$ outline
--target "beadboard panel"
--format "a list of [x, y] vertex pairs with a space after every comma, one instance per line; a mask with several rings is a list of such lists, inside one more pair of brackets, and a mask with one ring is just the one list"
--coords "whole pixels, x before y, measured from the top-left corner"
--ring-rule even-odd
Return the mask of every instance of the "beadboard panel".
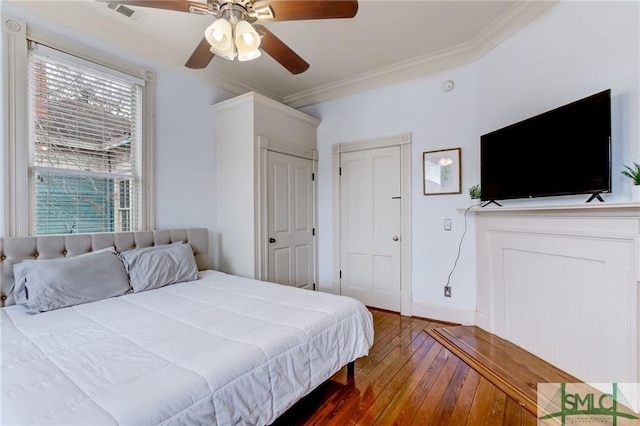
[[510, 341], [583, 380], [593, 382], [640, 382], [638, 355], [639, 334], [638, 323], [638, 273], [640, 229], [640, 208], [633, 206], [622, 207], [614, 205], [606, 209], [573, 208], [540, 210], [475, 211], [478, 251], [478, 299], [476, 315], [477, 325]]

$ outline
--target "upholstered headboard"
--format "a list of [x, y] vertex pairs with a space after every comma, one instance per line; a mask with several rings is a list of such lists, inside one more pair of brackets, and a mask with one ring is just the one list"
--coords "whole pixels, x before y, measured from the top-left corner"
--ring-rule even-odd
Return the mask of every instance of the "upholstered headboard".
[[115, 246], [116, 250], [120, 252], [136, 248], [167, 244], [180, 241], [188, 242], [193, 248], [197, 265], [199, 270], [210, 269], [208, 250], [209, 246], [208, 237], [208, 230], [204, 228], [185, 229], [106, 233], [53, 235], [22, 237], [0, 238], [0, 306], [16, 304], [13, 297], [14, 278], [13, 273], [13, 265], [27, 259], [49, 259], [79, 255], [103, 248]]

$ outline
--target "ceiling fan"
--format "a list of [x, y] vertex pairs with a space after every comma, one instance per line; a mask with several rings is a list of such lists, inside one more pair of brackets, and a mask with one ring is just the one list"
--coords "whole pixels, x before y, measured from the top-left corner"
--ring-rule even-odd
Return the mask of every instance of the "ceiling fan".
[[205, 30], [205, 35], [185, 64], [187, 68], [198, 69], [206, 68], [215, 55], [231, 60], [247, 61], [260, 57], [260, 48], [293, 74], [299, 74], [309, 69], [309, 64], [282, 41], [265, 27], [254, 22], [285, 21], [322, 19], [353, 18], [358, 10], [358, 0], [209, 0], [205, 3], [182, 0], [99, 0], [127, 5], [147, 7], [191, 13], [211, 15], [217, 19]]

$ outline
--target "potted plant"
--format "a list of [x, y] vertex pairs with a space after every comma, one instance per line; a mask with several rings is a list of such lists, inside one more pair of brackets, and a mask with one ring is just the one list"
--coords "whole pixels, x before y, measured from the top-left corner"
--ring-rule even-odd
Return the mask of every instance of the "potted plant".
[[481, 190], [480, 185], [477, 184], [469, 188], [469, 195], [471, 199], [480, 199], [481, 197]]
[[633, 161], [633, 166], [625, 165], [623, 170], [621, 172], [623, 175], [631, 179], [633, 183], [632, 190], [632, 199], [636, 200], [640, 200], [640, 164]]

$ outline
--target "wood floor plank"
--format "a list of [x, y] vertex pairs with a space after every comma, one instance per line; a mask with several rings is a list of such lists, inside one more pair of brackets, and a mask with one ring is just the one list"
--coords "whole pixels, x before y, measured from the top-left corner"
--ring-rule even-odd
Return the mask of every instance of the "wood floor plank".
[[[406, 385], [406, 383], [414, 373], [419, 363], [414, 363], [409, 359], [401, 368], [391, 381], [382, 391], [378, 396], [362, 415], [359, 421], [364, 424], [373, 424], [382, 413], [389, 405], [394, 398]], [[425, 335], [425, 339], [420, 346], [411, 357], [411, 359], [423, 360], [436, 342], [431, 338]]]
[[368, 375], [357, 381], [356, 387], [362, 391], [362, 396], [357, 409], [350, 413], [347, 417], [343, 416], [341, 417], [346, 424], [352, 421], [359, 421], [364, 415], [369, 408], [383, 393], [385, 388], [391, 383], [402, 367], [409, 359], [415, 351], [409, 352], [410, 345], [413, 343], [420, 343], [430, 338], [423, 333], [417, 335], [415, 339], [406, 339], [411, 341], [407, 343], [404, 347], [397, 347]]
[[522, 426], [523, 422], [523, 417], [522, 413], [523, 411], [519, 405], [511, 398], [507, 398], [505, 403], [505, 407], [504, 412], [502, 423], [514, 426]]
[[496, 387], [493, 387], [489, 401], [489, 410], [485, 413], [484, 422], [484, 426], [493, 426], [497, 424], [501, 424], [503, 421], [503, 419], [507, 395]]
[[393, 423], [395, 425], [404, 425], [408, 424], [415, 418], [416, 414], [423, 403], [427, 395], [445, 364], [449, 356], [448, 351], [444, 348], [440, 346], [435, 359], [429, 366], [426, 372], [419, 380], [411, 394], [403, 401], [396, 402], [402, 405]]
[[[522, 425], [525, 426], [537, 426], [539, 421], [538, 421], [537, 417], [526, 410], [523, 409], [522, 414], [522, 418], [523, 420]], [[506, 425], [509, 423], [503, 423]]]
[[448, 424], [452, 426], [461, 425], [465, 425], [467, 422], [467, 418], [469, 414], [469, 410], [472, 404], [477, 388], [481, 376], [474, 370], [470, 369], [464, 382], [454, 408], [449, 419]]
[[404, 322], [409, 325], [392, 340], [373, 357], [385, 354], [378, 362], [372, 362], [365, 365], [355, 373], [358, 378], [355, 390], [345, 397], [341, 394], [335, 395], [339, 402], [331, 401], [331, 404], [321, 408], [317, 417], [328, 419], [345, 424], [361, 417], [364, 412], [391, 381], [397, 372], [420, 346], [424, 341], [433, 339], [420, 330], [424, 323], [420, 322]]
[[[434, 371], [439, 371], [438, 365], [434, 364], [439, 353], [443, 351], [443, 347], [435, 342], [432, 338], [428, 340], [432, 344], [427, 354], [421, 359], [417, 361], [411, 375], [404, 382], [402, 387], [398, 389], [392, 400], [388, 404], [382, 411], [376, 422], [382, 425], [394, 424], [394, 422], [399, 422], [396, 424], [402, 424], [404, 420], [412, 418], [417, 410], [417, 405], [413, 411], [409, 406], [414, 405], [412, 395], [417, 395], [416, 390], [424, 376]], [[444, 353], [441, 358], [442, 365], [445, 360]]]
[[460, 360], [451, 379], [445, 389], [438, 405], [435, 409], [433, 418], [432, 419], [432, 424], [443, 425], [447, 425], [454, 410], [463, 385], [471, 368]]
[[469, 413], [466, 424], [471, 425], [484, 425], [484, 420], [490, 408], [491, 395], [494, 390], [499, 392], [499, 390], [483, 377], [481, 377], [471, 406], [469, 409]]
[[371, 358], [368, 363], [363, 363], [361, 376], [365, 377], [371, 371], [379, 367], [380, 363], [387, 363], [391, 362], [388, 358], [394, 353], [398, 356], [396, 352], [400, 351], [413, 343], [415, 338], [419, 337], [421, 340], [429, 336], [420, 336], [424, 333], [413, 333], [404, 331], [404, 333], [399, 332], [384, 346], [376, 349], [374, 353], [366, 358]]
[[[379, 318], [382, 318], [377, 325], [374, 321], [374, 328], [375, 332], [374, 337], [374, 342], [370, 352], [374, 352], [380, 348], [385, 346], [389, 341], [395, 337], [400, 330], [400, 324], [398, 320], [394, 318], [388, 316], [382, 317], [378, 315]], [[366, 361], [368, 359], [364, 358], [362, 359]]]
[[426, 395], [414, 418], [410, 424], [415, 425], [419, 425], [430, 424], [431, 420], [434, 416], [439, 403], [455, 372], [458, 365], [461, 361], [448, 351], [446, 353], [447, 359], [443, 367], [428, 393]]
[[362, 370], [361, 376], [365, 376], [381, 362], [383, 362], [389, 355], [393, 351], [398, 348], [404, 348], [407, 344], [412, 342], [417, 337], [423, 338], [426, 336], [419, 336], [423, 333], [421, 328], [424, 324], [418, 321], [408, 321], [410, 322], [405, 322], [404, 329], [397, 329], [396, 334], [389, 337], [388, 342], [386, 338], [383, 345], [374, 345], [370, 351], [370, 355], [359, 366]]
[[[518, 403], [492, 384], [426, 332], [430, 329], [438, 329], [452, 325], [424, 319], [403, 317], [389, 312], [372, 309], [375, 333], [374, 343], [368, 356], [356, 361], [355, 375], [348, 377], [344, 368], [300, 401], [274, 422], [272, 426], [299, 425], [402, 425], [431, 425], [472, 426], [488, 424], [495, 426], [534, 426], [537, 422], [535, 416], [523, 409]], [[479, 336], [479, 345], [485, 345], [487, 341], [483, 336]], [[499, 341], [494, 347], [500, 348]]]
[[537, 383], [544, 382], [556, 383], [561, 382], [579, 382], [578, 379], [559, 369], [527, 351], [507, 341], [489, 333], [477, 327], [469, 326], [454, 326], [428, 329], [427, 333], [454, 353], [492, 383], [533, 414], [537, 413]]

